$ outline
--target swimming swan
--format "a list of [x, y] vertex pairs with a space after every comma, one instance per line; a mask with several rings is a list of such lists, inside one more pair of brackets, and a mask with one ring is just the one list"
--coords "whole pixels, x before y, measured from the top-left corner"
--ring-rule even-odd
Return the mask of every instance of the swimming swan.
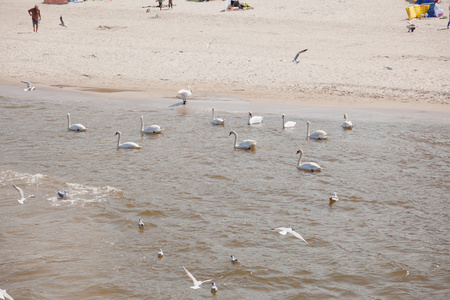
[[297, 164], [297, 168], [302, 170], [314, 172], [315, 171], [320, 172], [322, 168], [316, 163], [312, 162], [309, 162], [301, 163], [302, 155], [303, 157], [303, 152], [302, 150], [298, 150], [296, 154], [299, 154], [300, 152], [300, 156]]
[[235, 135], [234, 148], [237, 149], [254, 149], [256, 145], [257, 142], [254, 140], [243, 140], [238, 146], [237, 141], [238, 136], [237, 133], [235, 131], [231, 131], [229, 135], [233, 134]]
[[249, 112], [248, 121], [248, 125], [258, 124], [262, 122], [263, 121], [263, 117], [261, 116], [253, 116], [251, 112]]
[[163, 129], [161, 129], [159, 125], [151, 125], [144, 128], [144, 125], [143, 116], [141, 116], [141, 133], [150, 134], [154, 133], [157, 134], [162, 133]]
[[71, 114], [67, 113], [68, 126], [68, 130], [73, 131], [86, 131], [87, 128], [83, 125], [81, 124], [75, 124], [71, 125], [70, 115]]
[[118, 135], [118, 139], [117, 146], [119, 148], [138, 149], [142, 148], [137, 143], [131, 142], [127, 142], [122, 144], [120, 143], [121, 139], [121, 132], [119, 131], [114, 134], [117, 135]]
[[224, 125], [225, 121], [225, 119], [219, 118], [215, 118], [215, 110], [216, 109], [212, 108], [212, 123], [215, 125]]
[[327, 139], [327, 133], [325, 131], [321, 130], [314, 131], [313, 133], [310, 133], [310, 121], [307, 121], [307, 139], [311, 138], [316, 139], [322, 140]]
[[187, 86], [187, 89], [182, 89], [178, 91], [177, 98], [179, 98], [183, 100], [183, 104], [186, 104], [187, 100], [187, 98], [191, 96], [192, 94], [192, 92], [190, 86]]
[[345, 129], [352, 129], [353, 126], [351, 121], [348, 120], [348, 117], [346, 113], [344, 113], [344, 117], [345, 121], [342, 123], [342, 127]]
[[282, 118], [283, 129], [293, 127], [297, 124], [295, 123], [297, 122], [289, 121], [285, 123], [285, 116], [283, 113]]

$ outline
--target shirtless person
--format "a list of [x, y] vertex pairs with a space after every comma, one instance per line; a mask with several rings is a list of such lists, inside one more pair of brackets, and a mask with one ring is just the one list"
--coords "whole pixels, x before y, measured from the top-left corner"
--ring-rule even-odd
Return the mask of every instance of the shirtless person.
[[38, 31], [38, 23], [41, 19], [40, 11], [37, 5], [35, 7], [27, 11], [32, 18], [33, 26], [33, 31], [36, 32]]

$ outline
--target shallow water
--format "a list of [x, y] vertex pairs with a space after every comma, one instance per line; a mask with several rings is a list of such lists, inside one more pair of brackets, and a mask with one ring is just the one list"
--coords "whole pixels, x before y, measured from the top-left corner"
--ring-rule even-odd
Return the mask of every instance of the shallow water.
[[[97, 299], [116, 298], [139, 299], [195, 299], [212, 297], [208, 282], [199, 290], [190, 289], [192, 282], [182, 268], [182, 264], [200, 280], [213, 278], [219, 289], [215, 297], [222, 299], [321, 299], [332, 298], [421, 299], [447, 299], [450, 293], [448, 194], [450, 190], [450, 136], [448, 115], [423, 112], [395, 112], [351, 109], [347, 110], [255, 105], [234, 99], [206, 98], [189, 101], [186, 106], [179, 105], [179, 99], [154, 99], [150, 101], [91, 100], [68, 96], [64, 101], [37, 97], [0, 97], [0, 123], [2, 130], [0, 177], [1, 259], [0, 288], [5, 289], [16, 299]], [[239, 139], [255, 139], [258, 143], [255, 151], [233, 150], [230, 130], [238, 131]], [[303, 161], [315, 161], [324, 168], [321, 173], [309, 173], [296, 169], [298, 149], [304, 150]], [[327, 141], [305, 140], [307, 115], [313, 130], [322, 129], [330, 135]], [[157, 124], [164, 128], [164, 134], [142, 136], [139, 131], [141, 114], [147, 125]], [[117, 150], [115, 131], [122, 131], [122, 141], [132, 141], [141, 144], [142, 150]], [[283, 236], [270, 230], [275, 227], [292, 227], [307, 240], [307, 245], [291, 235]], [[87, 132], [67, 132], [66, 115], [70, 111], [73, 123], [81, 123], [88, 127]], [[35, 196], [20, 206], [13, 183]], [[265, 116], [263, 124], [247, 126], [247, 112]], [[212, 105], [216, 108], [216, 116], [226, 118], [226, 126], [215, 126], [210, 123]], [[353, 130], [341, 130], [343, 112], [348, 113], [355, 126]], [[297, 124], [295, 128], [281, 130], [281, 113]], [[58, 200], [56, 194], [57, 189], [69, 191], [68, 200]], [[330, 207], [327, 199], [336, 191], [341, 200]], [[241, 261], [237, 264], [230, 264], [231, 253]], [[145, 230], [138, 229], [138, 218], [145, 222]], [[156, 256], [160, 247], [166, 255], [161, 260]]]

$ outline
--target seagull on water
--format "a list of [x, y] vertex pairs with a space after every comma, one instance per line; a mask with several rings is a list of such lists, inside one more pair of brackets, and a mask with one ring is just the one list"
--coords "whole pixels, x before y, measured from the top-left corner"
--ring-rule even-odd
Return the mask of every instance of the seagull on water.
[[279, 227], [281, 228], [270, 229], [273, 230], [278, 231], [280, 234], [285, 235], [288, 233], [292, 234], [293, 235], [303, 241], [307, 244], [309, 243], [298, 233], [291, 228]]
[[215, 39], [209, 43], [202, 41], [206, 46], [208, 48], [210, 48], [212, 43], [216, 40]]
[[191, 286], [192, 289], [199, 289], [201, 284], [207, 282], [212, 281], [212, 279], [204, 280], [205, 281], [200, 281], [196, 280], [196, 278], [183, 266], [182, 266], [185, 271], [190, 278], [192, 279], [194, 286]]
[[336, 202], [340, 200], [339, 199], [336, 192], [334, 192], [334, 194], [328, 199], [330, 200], [329, 204], [330, 206]]
[[20, 199], [18, 199], [18, 201], [20, 204], [24, 204], [25, 201], [29, 198], [33, 198], [36, 196], [34, 195], [30, 195], [26, 197], [25, 198], [24, 193], [22, 189], [13, 184], [12, 186], [18, 191], [20, 195]]
[[231, 256], [231, 262], [233, 263], [237, 263], [238, 261], [237, 257], [236, 259], [232, 254]]
[[296, 55], [292, 61], [292, 62], [299, 63], [298, 58], [300, 54], [307, 51], [309, 49], [306, 49], [299, 51]]
[[0, 289], [0, 299], [13, 300], [15, 300], [5, 291], [7, 290]]
[[26, 91], [32, 91], [36, 89], [34, 88], [36, 87], [32, 86], [31, 82], [27, 81], [21, 81], [21, 82], [26, 84], [28, 86], [23, 90]]
[[158, 253], [158, 257], [161, 257], [159, 258], [163, 257], [164, 253], [163, 253], [162, 249], [159, 249]]
[[145, 227], [144, 226], [144, 222], [140, 219], [139, 218], [138, 226], [141, 228]]
[[216, 293], [218, 289], [214, 282], [213, 281], [211, 287], [211, 291], [214, 295]]
[[60, 18], [60, 22], [62, 22], [58, 25], [65, 27], [67, 27], [64, 22], [61, 14]]
[[67, 190], [64, 190], [64, 192], [62, 192], [58, 190], [57, 193], [57, 194], [60, 198], [64, 199], [68, 197], [68, 193]]

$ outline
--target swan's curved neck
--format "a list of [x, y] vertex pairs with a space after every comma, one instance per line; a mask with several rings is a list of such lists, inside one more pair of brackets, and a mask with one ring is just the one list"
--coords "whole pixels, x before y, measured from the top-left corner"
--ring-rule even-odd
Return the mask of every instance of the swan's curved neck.
[[300, 167], [301, 163], [301, 161], [303, 153], [301, 150], [300, 153], [299, 159], [297, 165], [297, 167]]
[[237, 141], [237, 133], [233, 132], [233, 133], [235, 136], [234, 147], [237, 147], [238, 146]]
[[310, 131], [310, 122], [307, 122], [307, 139], [309, 139]]
[[71, 124], [70, 118], [70, 114], [67, 114], [68, 128], [70, 128]]
[[121, 146], [120, 145], [121, 138], [121, 134], [119, 132], [118, 134], [118, 138], [117, 147]]
[[285, 129], [285, 118], [283, 114], [282, 119], [282, 128]]
[[248, 125], [252, 124], [250, 122], [251, 117], [252, 117], [250, 113], [248, 116]]
[[212, 120], [216, 119], [215, 118], [215, 112], [213, 108], [212, 110]]
[[144, 131], [144, 124], [143, 117], [141, 117], [141, 131]]
[[348, 121], [348, 117], [347, 114], [344, 114], [344, 118], [346, 122]]

